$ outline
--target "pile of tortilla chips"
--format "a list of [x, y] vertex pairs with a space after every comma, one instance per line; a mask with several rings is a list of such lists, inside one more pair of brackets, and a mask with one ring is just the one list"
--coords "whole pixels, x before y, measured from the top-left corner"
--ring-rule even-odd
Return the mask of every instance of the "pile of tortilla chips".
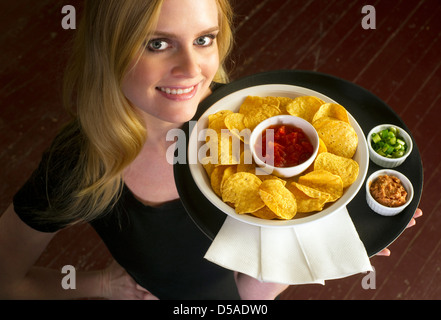
[[[212, 189], [223, 201], [233, 207], [238, 214], [250, 214], [263, 219], [278, 219], [287, 220], [318, 212], [341, 197], [346, 189], [356, 180], [359, 172], [359, 164], [352, 159], [358, 145], [357, 134], [350, 124], [347, 112], [342, 105], [327, 103], [316, 97], [304, 96], [293, 99], [284, 97], [265, 97], [247, 96], [240, 107], [239, 112], [235, 113], [229, 110], [223, 110], [209, 116], [208, 127], [211, 131], [211, 135], [207, 134], [206, 143], [216, 151], [211, 153], [202, 162], [211, 182]], [[319, 151], [314, 163], [301, 175], [284, 180], [274, 175], [268, 175], [259, 170], [252, 158], [248, 144], [250, 132], [262, 121], [275, 115], [289, 114], [300, 117], [310, 122], [316, 129], [320, 139]]]

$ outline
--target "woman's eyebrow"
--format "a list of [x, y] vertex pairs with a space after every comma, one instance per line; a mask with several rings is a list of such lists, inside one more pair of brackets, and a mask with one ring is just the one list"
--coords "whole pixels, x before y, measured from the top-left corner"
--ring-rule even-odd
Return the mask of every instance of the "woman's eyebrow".
[[[152, 35], [153, 39], [154, 37], [171, 38], [169, 39], [178, 38], [179, 36], [178, 34], [160, 31], [155, 31]], [[196, 37], [197, 37], [208, 34], [217, 32], [219, 31], [219, 27], [217, 26], [202, 31], [195, 36]]]

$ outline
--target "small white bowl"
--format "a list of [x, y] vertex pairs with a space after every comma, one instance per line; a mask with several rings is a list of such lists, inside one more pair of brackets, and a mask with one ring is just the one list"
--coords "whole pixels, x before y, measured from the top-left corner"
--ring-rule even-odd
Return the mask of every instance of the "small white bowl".
[[[412, 140], [409, 134], [403, 129], [395, 125], [389, 124], [383, 124], [375, 127], [369, 132], [366, 138], [369, 152], [369, 156], [372, 161], [376, 164], [384, 168], [393, 168], [397, 167], [403, 163], [412, 151], [413, 145]], [[406, 153], [402, 157], [398, 158], [389, 158], [382, 156], [375, 151], [372, 147], [372, 134], [381, 132], [382, 130], [390, 128], [390, 127], [394, 127], [398, 129], [398, 135], [403, 138], [406, 143], [408, 147]]]
[[[375, 172], [366, 180], [366, 199], [369, 206], [372, 210], [381, 215], [386, 216], [392, 216], [396, 215], [404, 210], [411, 202], [414, 196], [414, 192], [412, 184], [406, 176], [399, 172], [394, 170], [387, 169], [383, 169]], [[373, 181], [377, 178], [382, 175], [386, 175], [393, 176], [399, 178], [404, 187], [407, 192], [406, 203], [399, 207], [389, 207], [382, 205], [375, 200], [372, 196], [370, 192], [370, 186]]]
[[[314, 127], [307, 121], [299, 117], [288, 115], [280, 115], [278, 116], [272, 117], [263, 121], [256, 126], [251, 134], [249, 145], [255, 162], [265, 173], [272, 174], [284, 178], [292, 177], [298, 175], [307, 169], [313, 162], [317, 155], [319, 146], [319, 137]], [[275, 125], [283, 125], [291, 125], [296, 127], [302, 129], [306, 136], [307, 136], [313, 147], [313, 154], [308, 160], [296, 166], [288, 167], [276, 167], [266, 163], [259, 158], [256, 153], [255, 146], [257, 139], [264, 130], [269, 127]]]

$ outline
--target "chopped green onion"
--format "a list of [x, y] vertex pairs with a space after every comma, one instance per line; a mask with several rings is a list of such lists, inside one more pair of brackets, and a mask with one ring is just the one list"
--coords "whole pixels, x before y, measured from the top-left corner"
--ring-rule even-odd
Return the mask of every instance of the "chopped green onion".
[[375, 143], [377, 143], [381, 141], [381, 137], [376, 133], [375, 132], [372, 136], [372, 141]]
[[405, 141], [399, 135], [399, 130], [395, 127], [391, 127], [381, 131], [377, 133], [373, 133], [371, 137], [371, 143], [373, 148], [376, 152], [382, 156], [390, 158], [398, 158], [403, 156], [407, 150], [407, 146]]

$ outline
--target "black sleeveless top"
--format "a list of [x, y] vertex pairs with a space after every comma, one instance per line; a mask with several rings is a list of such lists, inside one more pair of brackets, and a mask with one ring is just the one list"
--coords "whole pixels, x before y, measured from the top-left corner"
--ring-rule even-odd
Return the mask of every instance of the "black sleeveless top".
[[147, 289], [161, 299], [239, 299], [232, 271], [220, 267], [202, 258], [212, 242], [202, 233], [187, 214], [181, 202], [178, 200], [167, 203], [159, 207], [148, 207], [139, 202], [133, 195], [128, 188], [124, 187], [123, 194], [118, 206], [120, 211], [118, 217], [113, 216], [115, 212], [91, 223], [106, 244], [113, 256], [139, 284]]
[[[170, 202], [158, 207], [146, 206], [137, 200], [129, 189], [124, 185], [122, 194], [115, 207], [106, 214], [90, 223], [100, 236], [116, 261], [142, 286], [160, 299], [239, 299], [232, 271], [227, 270], [202, 258], [212, 242], [198, 229], [185, 210], [180, 200]], [[48, 158], [45, 153], [39, 166], [22, 188], [16, 194], [13, 200], [14, 208], [18, 216], [27, 224], [36, 230], [44, 232], [54, 232], [63, 228], [63, 225], [42, 223], [35, 219], [35, 211], [48, 208], [48, 200], [47, 195], [52, 193], [46, 189], [46, 169]], [[49, 181], [58, 181], [63, 178], [64, 172], [56, 171], [57, 177], [49, 177]], [[56, 161], [63, 161], [63, 157], [59, 157]]]

